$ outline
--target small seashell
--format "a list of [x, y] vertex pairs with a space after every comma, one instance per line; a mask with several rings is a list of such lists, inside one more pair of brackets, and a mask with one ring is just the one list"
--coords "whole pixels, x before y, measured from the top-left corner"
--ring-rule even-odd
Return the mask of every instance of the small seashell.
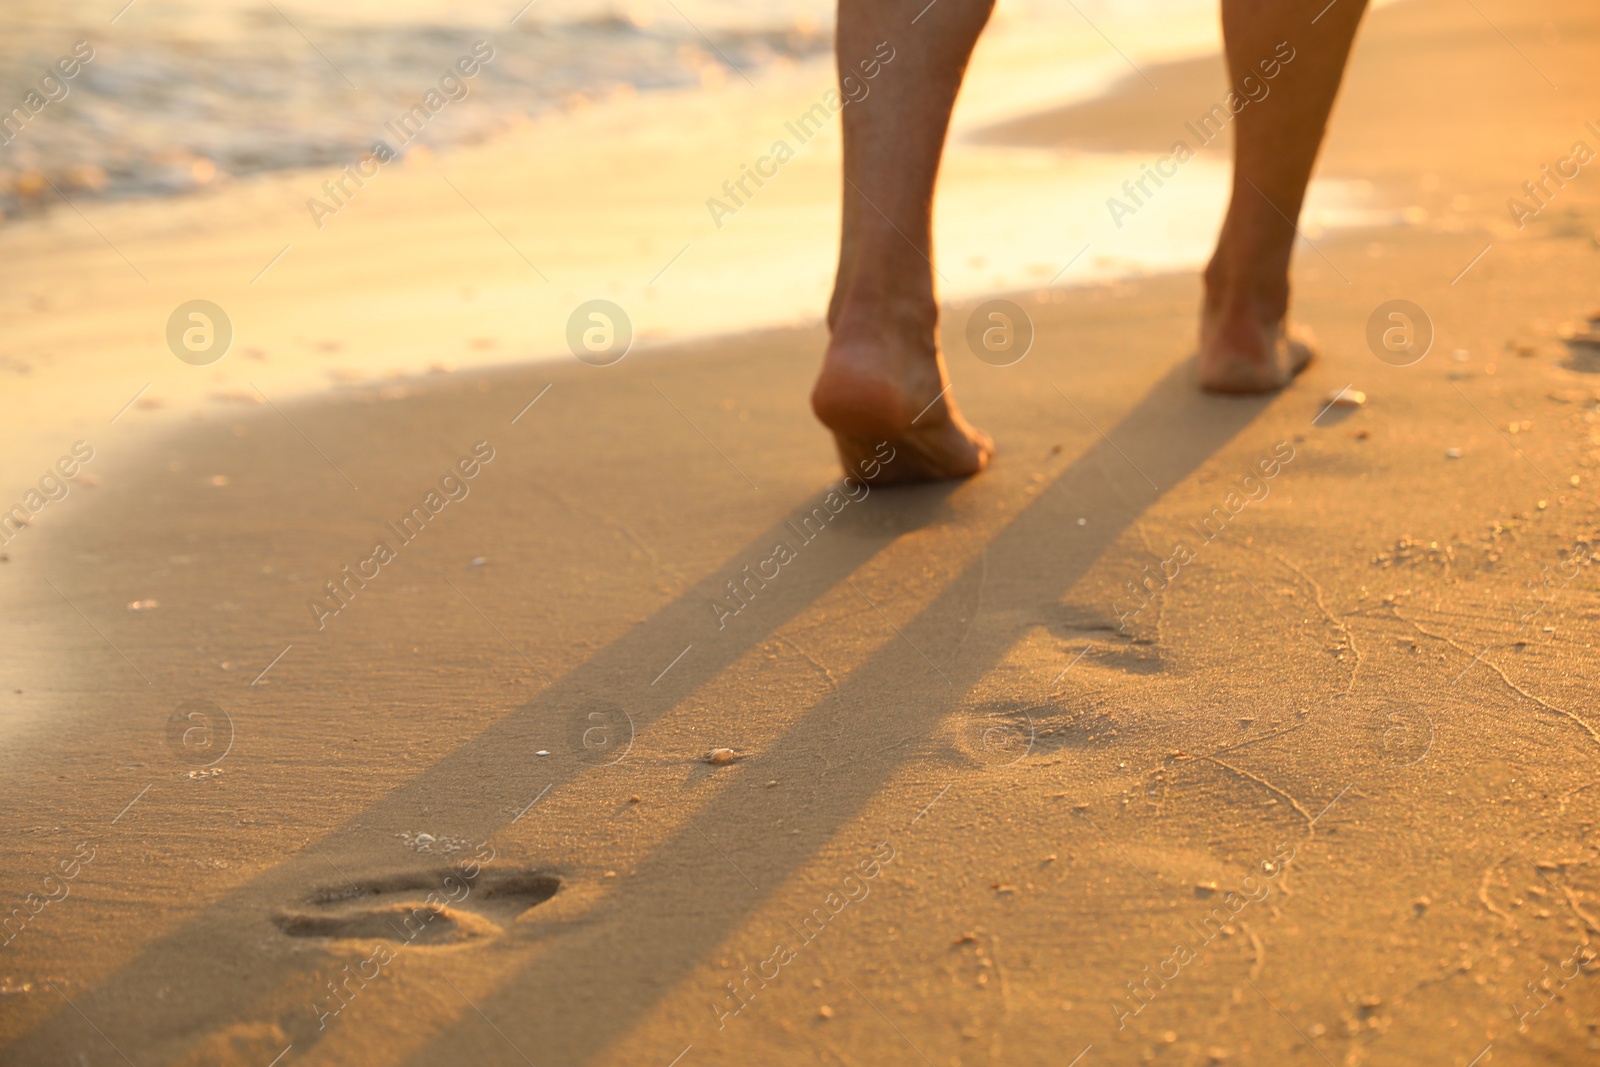
[[1349, 388], [1345, 388], [1329, 395], [1326, 402], [1336, 407], [1351, 408], [1363, 406], [1367, 401], [1367, 394], [1359, 390]]
[[711, 750], [703, 757], [704, 761], [715, 766], [720, 766], [730, 764], [741, 758], [732, 748], [720, 747]]

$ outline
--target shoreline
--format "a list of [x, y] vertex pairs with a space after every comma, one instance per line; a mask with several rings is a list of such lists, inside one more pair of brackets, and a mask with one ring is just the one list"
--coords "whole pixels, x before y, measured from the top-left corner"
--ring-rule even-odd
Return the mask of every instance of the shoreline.
[[[307, 220], [305, 200], [321, 196], [326, 168], [263, 176], [192, 197], [60, 205], [48, 216], [0, 227], [0, 249], [12, 263], [30, 263], [30, 277], [0, 300], [14, 324], [12, 352], [0, 361], [43, 405], [0, 399], [1, 450], [0, 477], [18, 483], [59, 448], [55, 438], [125, 437], [126, 426], [205, 418], [350, 387], [393, 398], [439, 374], [479, 374], [514, 363], [566, 359], [565, 321], [571, 308], [602, 292], [630, 315], [637, 350], [820, 321], [830, 281], [837, 223], [837, 115], [734, 215], [719, 218], [705, 206], [802, 111], [815, 104], [830, 67], [801, 64], [763, 79], [757, 97], [720, 112], [728, 93], [670, 91], [551, 119], [495, 142], [383, 165], [320, 229]], [[1155, 229], [1192, 214], [1188, 191], [1161, 207], [1128, 259], [1082, 251], [1084, 226], [1109, 225], [1093, 197], [1077, 197], [1058, 222], [1010, 236], [1021, 204], [1055, 202], [1062, 186], [1114, 190], [1131, 164], [1125, 153], [1082, 156], [1021, 146], [973, 148], [962, 134], [1014, 109], [1022, 89], [1005, 82], [1007, 65], [1033, 44], [1005, 25], [974, 61], [974, 93], [962, 101], [942, 189], [939, 230], [946, 303], [1037, 286], [1102, 285], [1161, 271], [1164, 258], [1196, 263], [1210, 240], [1205, 213], [1218, 214], [1225, 168], [1206, 161], [1188, 164], [1194, 194], [1209, 202], [1181, 248]], [[167, 311], [199, 296], [214, 302], [232, 319], [233, 349], [210, 367], [187, 367], [172, 359], [161, 336]], [[1057, 78], [1073, 92], [1114, 82], [1103, 62], [1074, 71], [1065, 59]], [[606, 155], [641, 132], [656, 170], [649, 190], [639, 180], [636, 153]], [[1004, 263], [964, 252], [963, 247], [1001, 249]], [[416, 247], [447, 250], [444, 263], [410, 252]], [[576, 212], [547, 209], [545, 201], [588, 205]], [[594, 156], [581, 174], [563, 161]], [[617, 218], [633, 239], [617, 240]], [[688, 133], [683, 116], [700, 115]]]

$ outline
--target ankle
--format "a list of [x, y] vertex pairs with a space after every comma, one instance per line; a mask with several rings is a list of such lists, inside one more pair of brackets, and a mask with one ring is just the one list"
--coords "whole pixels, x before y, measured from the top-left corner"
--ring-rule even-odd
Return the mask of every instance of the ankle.
[[1286, 272], [1273, 269], [1237, 269], [1220, 251], [1208, 264], [1203, 275], [1205, 287], [1205, 310], [1208, 316], [1215, 318], [1245, 316], [1262, 323], [1282, 322], [1287, 314], [1290, 291]]
[[861, 337], [881, 341], [924, 343], [931, 349], [935, 347], [939, 320], [939, 306], [931, 291], [911, 292], [892, 292], [877, 288], [854, 285], [847, 292], [835, 294], [829, 309], [829, 329], [836, 339]]

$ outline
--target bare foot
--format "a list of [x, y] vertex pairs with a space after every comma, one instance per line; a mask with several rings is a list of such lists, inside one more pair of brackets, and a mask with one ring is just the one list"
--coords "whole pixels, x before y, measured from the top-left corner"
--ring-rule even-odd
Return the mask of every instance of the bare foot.
[[1286, 325], [1283, 319], [1265, 322], [1248, 311], [1217, 311], [1208, 306], [1202, 317], [1198, 371], [1201, 387], [1214, 393], [1247, 394], [1270, 392], [1284, 387], [1314, 359], [1315, 340], [1307, 329]]
[[968, 477], [984, 469], [994, 451], [991, 438], [964, 420], [953, 400], [943, 359], [932, 339], [919, 343], [894, 338], [883, 328], [856, 329], [836, 327], [811, 397], [814, 414], [833, 432], [845, 472], [858, 476], [884, 455], [876, 451], [885, 441], [893, 450], [894, 460], [883, 463], [875, 484]]

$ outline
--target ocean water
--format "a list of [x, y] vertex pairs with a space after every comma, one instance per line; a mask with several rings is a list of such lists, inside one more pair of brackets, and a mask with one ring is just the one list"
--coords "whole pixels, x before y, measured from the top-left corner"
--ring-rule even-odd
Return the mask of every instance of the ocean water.
[[[68, 187], [109, 196], [174, 194], [199, 189], [227, 176], [348, 162], [371, 147], [388, 122], [418, 104], [429, 90], [465, 95], [448, 103], [448, 121], [432, 122], [415, 143], [436, 151], [491, 136], [505, 125], [618, 94], [681, 88], [826, 54], [832, 45], [824, 7], [801, 0], [757, 7], [693, 0], [646, 4], [627, 6], [578, 0], [462, 4], [420, 0], [364, 0], [332, 6], [300, 0], [144, 0], [64, 4], [56, 0], [9, 0], [0, 19], [6, 52], [0, 62], [0, 109], [9, 112], [35, 90], [50, 101], [0, 149], [0, 205], [11, 214], [47, 193], [38, 176]], [[77, 41], [87, 41], [94, 55], [74, 78], [40, 88], [40, 82]], [[438, 84], [482, 40], [494, 55], [475, 77]]]
[[[390, 121], [417, 105], [480, 40], [494, 53], [474, 78], [448, 82], [448, 120], [434, 122], [406, 148], [442, 151], [549, 113], [638, 93], [719, 85], [733, 79], [757, 80], [777, 65], [825, 61], [832, 47], [833, 9], [822, 0], [770, 0], [759, 5], [718, 0], [479, 0], [354, 0], [334, 6], [303, 0], [108, 0], [66, 4], [56, 0], [8, 0], [0, 14], [0, 113], [24, 112], [7, 127], [0, 150], [0, 212], [25, 215], [56, 199], [48, 183], [79, 195], [113, 197], [183, 194], [256, 172], [347, 163], [370, 149]], [[1013, 70], [1013, 83], [1026, 95], [1031, 72], [1045, 78], [1055, 98], [1091, 92], [1138, 60], [1215, 47], [1215, 11], [1209, 0], [1004, 0], [991, 33], [1026, 33], [1039, 71]], [[94, 54], [73, 78], [50, 78], [55, 64], [81, 40]], [[907, 0], [908, 21], [925, 0]]]
[[[493, 251], [444, 287], [407, 272], [362, 299], [339, 299], [319, 325], [345, 354], [338, 375], [417, 372], [447, 357], [473, 363], [571, 355], [565, 329], [574, 308], [599, 296], [624, 306], [642, 343], [817, 320], [827, 303], [837, 251], [841, 138], [836, 116], [731, 220], [709, 211], [712, 199], [832, 86], [832, 8], [814, 0], [740, 4], [719, 0], [353, 0], [334, 8], [303, 0], [101, 0], [70, 6], [39, 0], [7, 0], [0, 12], [0, 120], [81, 40], [95, 56], [0, 148], [0, 225], [26, 226], [45, 211], [68, 215], [64, 195], [89, 219], [110, 199], [187, 197], [281, 170], [289, 200], [321, 197], [325, 181], [384, 141], [407, 158], [406, 174], [446, 173], [505, 230], [498, 236], [453, 195], [416, 201], [451, 232], [449, 248], [487, 239]], [[956, 111], [934, 216], [940, 298], [1087, 285], [1200, 266], [1208, 255], [1228, 200], [1227, 162], [1196, 158], [1131, 220], [1109, 213], [1109, 200], [1152, 159], [1145, 154], [997, 146], [966, 135], [991, 123], [1090, 98], [1163, 62], [1216, 53], [1221, 39], [1215, 0], [1002, 0], [972, 60]], [[323, 229], [309, 213], [262, 239], [258, 260], [200, 296], [232, 301], [253, 348], [277, 353], [303, 344], [292, 319], [251, 302], [293, 292], [303, 301], [328, 299], [316, 279], [336, 261], [371, 267], [358, 235], [420, 186], [386, 181]], [[1300, 225], [1313, 241], [1327, 227], [1399, 225], [1404, 213], [1377, 203], [1365, 182], [1314, 181]], [[414, 137], [399, 137], [396, 124], [432, 92], [451, 98]], [[905, 48], [915, 48], [914, 17], [938, 18], [937, 0], [905, 0]], [[473, 50], [492, 57], [469, 79], [451, 73]], [[462, 337], [477, 337], [492, 323], [492, 346], [457, 352]]]

